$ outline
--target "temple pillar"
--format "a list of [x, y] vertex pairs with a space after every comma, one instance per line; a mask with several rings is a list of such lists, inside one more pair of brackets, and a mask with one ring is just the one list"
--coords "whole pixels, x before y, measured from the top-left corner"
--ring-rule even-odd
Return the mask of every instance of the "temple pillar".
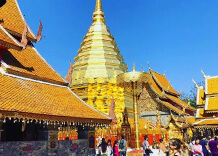
[[57, 149], [58, 145], [58, 128], [52, 125], [50, 125], [49, 127], [48, 125], [47, 135], [48, 133], [47, 138], [48, 142], [47, 146], [48, 144], [48, 156], [53, 156], [58, 154], [54, 151]]

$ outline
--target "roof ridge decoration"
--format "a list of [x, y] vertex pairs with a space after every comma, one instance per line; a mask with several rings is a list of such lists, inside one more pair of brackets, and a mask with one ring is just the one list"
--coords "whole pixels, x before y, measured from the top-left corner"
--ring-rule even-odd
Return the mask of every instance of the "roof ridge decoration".
[[192, 79], [193, 83], [195, 84], [195, 88], [197, 88], [198, 90], [199, 87], [197, 83], [196, 83], [194, 79]]
[[203, 78], [206, 78], [210, 76], [205, 75], [204, 71], [203, 71], [201, 67], [201, 73], [203, 74]]
[[21, 43], [23, 47], [23, 51], [26, 47], [28, 42], [27, 38], [28, 30], [28, 29], [26, 21], [25, 24], [24, 29], [22, 35]]
[[42, 36], [42, 34], [41, 33], [43, 28], [41, 20], [39, 20], [40, 24], [38, 30], [36, 38], [37, 38], [37, 42], [39, 42], [41, 40]]
[[145, 71], [142, 65], [141, 66], [142, 72], [146, 72]]

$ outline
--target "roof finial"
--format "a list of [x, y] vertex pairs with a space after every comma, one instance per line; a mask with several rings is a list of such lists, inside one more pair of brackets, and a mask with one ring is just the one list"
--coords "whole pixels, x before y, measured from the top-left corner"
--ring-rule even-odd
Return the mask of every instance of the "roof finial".
[[133, 67], [132, 71], [135, 72], [136, 70], [135, 66], [135, 62], [133, 63]]
[[142, 72], [145, 72], [143, 66], [141, 64]]
[[105, 20], [104, 13], [103, 13], [101, 0], [96, 0], [96, 4], [94, 13], [93, 14], [93, 22], [105, 22]]
[[202, 69], [201, 67], [201, 71], [202, 73], [204, 78], [206, 78], [206, 76], [203, 70]]
[[181, 88], [180, 95], [181, 97], [183, 94], [183, 90]]
[[193, 80], [195, 79], [192, 79], [193, 83], [194, 83], [196, 88], [199, 88], [198, 84]]
[[149, 69], [150, 70], [151, 70], [149, 62], [147, 60], [147, 62]]

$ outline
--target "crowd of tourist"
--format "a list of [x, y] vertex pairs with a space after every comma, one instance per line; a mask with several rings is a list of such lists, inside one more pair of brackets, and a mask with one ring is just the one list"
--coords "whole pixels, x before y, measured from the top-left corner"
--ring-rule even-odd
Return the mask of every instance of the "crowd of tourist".
[[113, 147], [111, 144], [111, 140], [106, 141], [103, 137], [100, 145], [98, 145], [97, 156], [126, 156], [127, 148], [127, 142], [124, 137], [123, 135], [122, 135], [120, 140], [118, 141], [114, 141]]
[[162, 156], [201, 156], [218, 156], [218, 138], [215, 136], [211, 138], [209, 135], [207, 139], [204, 135], [201, 139], [201, 140], [198, 138], [193, 139], [191, 143], [190, 141], [190, 144], [188, 144], [184, 141], [182, 141], [176, 138], [171, 139], [169, 143], [169, 151], [167, 151], [165, 147], [163, 149], [164, 144], [162, 144], [162, 140], [160, 140], [159, 151], [159, 155]]
[[[185, 141], [181, 141], [180, 139], [174, 138], [170, 139], [169, 142], [169, 147], [168, 145], [166, 149], [163, 139], [159, 139], [159, 151], [157, 156], [218, 156], [218, 138], [215, 136], [211, 137], [211, 136], [206, 137], [204, 135], [201, 139], [197, 138], [193, 139], [189, 144]], [[100, 145], [98, 145], [97, 156], [126, 156], [127, 154], [127, 142], [124, 137], [122, 134], [120, 141], [114, 141], [113, 147], [111, 144], [111, 140], [106, 141], [103, 137]], [[145, 135], [144, 138], [142, 145], [144, 153], [144, 156], [153, 156], [153, 153], [152, 148], [149, 144], [147, 135]]]

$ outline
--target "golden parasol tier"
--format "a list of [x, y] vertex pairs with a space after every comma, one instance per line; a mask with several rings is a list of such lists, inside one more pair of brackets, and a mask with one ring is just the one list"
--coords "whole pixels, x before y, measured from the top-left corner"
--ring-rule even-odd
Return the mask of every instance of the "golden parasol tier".
[[118, 85], [123, 87], [124, 89], [128, 87], [129, 88], [131, 87], [133, 94], [133, 102], [134, 120], [135, 137], [136, 145], [136, 150], [139, 150], [140, 148], [139, 130], [139, 124], [138, 109], [137, 94], [136, 90], [138, 87], [138, 86], [143, 84], [144, 83], [149, 83], [150, 81], [150, 77], [148, 73], [142, 72], [138, 72], [135, 70], [135, 66], [134, 64], [133, 69], [131, 72], [123, 73], [117, 76], [117, 83]]

